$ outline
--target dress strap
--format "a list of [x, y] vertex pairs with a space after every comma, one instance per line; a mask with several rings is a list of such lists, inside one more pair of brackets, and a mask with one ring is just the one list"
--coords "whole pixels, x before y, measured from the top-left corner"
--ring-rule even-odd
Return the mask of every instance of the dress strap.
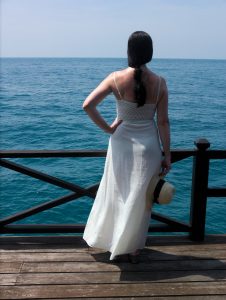
[[122, 97], [117, 84], [116, 79], [116, 72], [114, 72], [113, 79], [114, 77], [114, 81], [118, 94], [119, 95], [121, 100], [122, 100]]
[[158, 104], [159, 98], [160, 88], [161, 82], [161, 78], [159, 75], [159, 81], [157, 94], [156, 105]]

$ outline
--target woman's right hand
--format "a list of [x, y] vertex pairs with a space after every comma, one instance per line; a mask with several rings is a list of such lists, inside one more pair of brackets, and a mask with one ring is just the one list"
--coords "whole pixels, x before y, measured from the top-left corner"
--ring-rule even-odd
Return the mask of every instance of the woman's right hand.
[[117, 120], [117, 117], [112, 124], [111, 123], [109, 133], [112, 134], [114, 133], [117, 128], [123, 121], [124, 120]]
[[170, 171], [171, 167], [171, 156], [168, 156], [164, 157], [164, 158], [161, 163], [161, 173], [160, 171], [159, 176], [164, 176]]

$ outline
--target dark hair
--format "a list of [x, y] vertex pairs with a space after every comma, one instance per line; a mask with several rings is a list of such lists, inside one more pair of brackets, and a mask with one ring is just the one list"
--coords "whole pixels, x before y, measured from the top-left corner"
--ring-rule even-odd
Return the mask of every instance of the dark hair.
[[137, 107], [142, 106], [144, 105], [146, 98], [146, 90], [144, 85], [142, 81], [142, 70], [140, 67], [145, 64], [151, 61], [153, 53], [153, 47], [152, 40], [149, 34], [143, 31], [136, 31], [129, 36], [128, 43], [127, 53], [128, 57], [128, 65], [131, 67], [135, 68], [134, 77], [135, 81], [135, 85], [134, 89], [135, 99], [138, 104]]

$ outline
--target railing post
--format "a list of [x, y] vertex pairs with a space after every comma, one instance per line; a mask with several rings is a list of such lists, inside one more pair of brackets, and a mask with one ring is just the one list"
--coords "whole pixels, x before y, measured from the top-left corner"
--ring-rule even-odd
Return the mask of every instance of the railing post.
[[204, 241], [205, 229], [206, 210], [207, 200], [208, 177], [209, 169], [209, 161], [208, 154], [206, 150], [210, 147], [210, 143], [205, 139], [199, 139], [194, 142], [197, 148], [197, 152], [193, 159], [193, 171], [192, 180], [191, 201], [190, 220], [191, 226], [190, 239], [196, 241]]

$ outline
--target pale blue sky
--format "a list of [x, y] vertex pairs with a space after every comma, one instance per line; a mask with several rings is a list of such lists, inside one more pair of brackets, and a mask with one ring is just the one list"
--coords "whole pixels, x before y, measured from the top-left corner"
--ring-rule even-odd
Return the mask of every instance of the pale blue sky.
[[152, 36], [154, 44], [154, 58], [203, 58], [226, 59], [226, 0], [122, 0], [1, 0], [1, 56], [26, 57], [125, 57], [128, 37], [133, 31], [140, 30], [146, 31]]

